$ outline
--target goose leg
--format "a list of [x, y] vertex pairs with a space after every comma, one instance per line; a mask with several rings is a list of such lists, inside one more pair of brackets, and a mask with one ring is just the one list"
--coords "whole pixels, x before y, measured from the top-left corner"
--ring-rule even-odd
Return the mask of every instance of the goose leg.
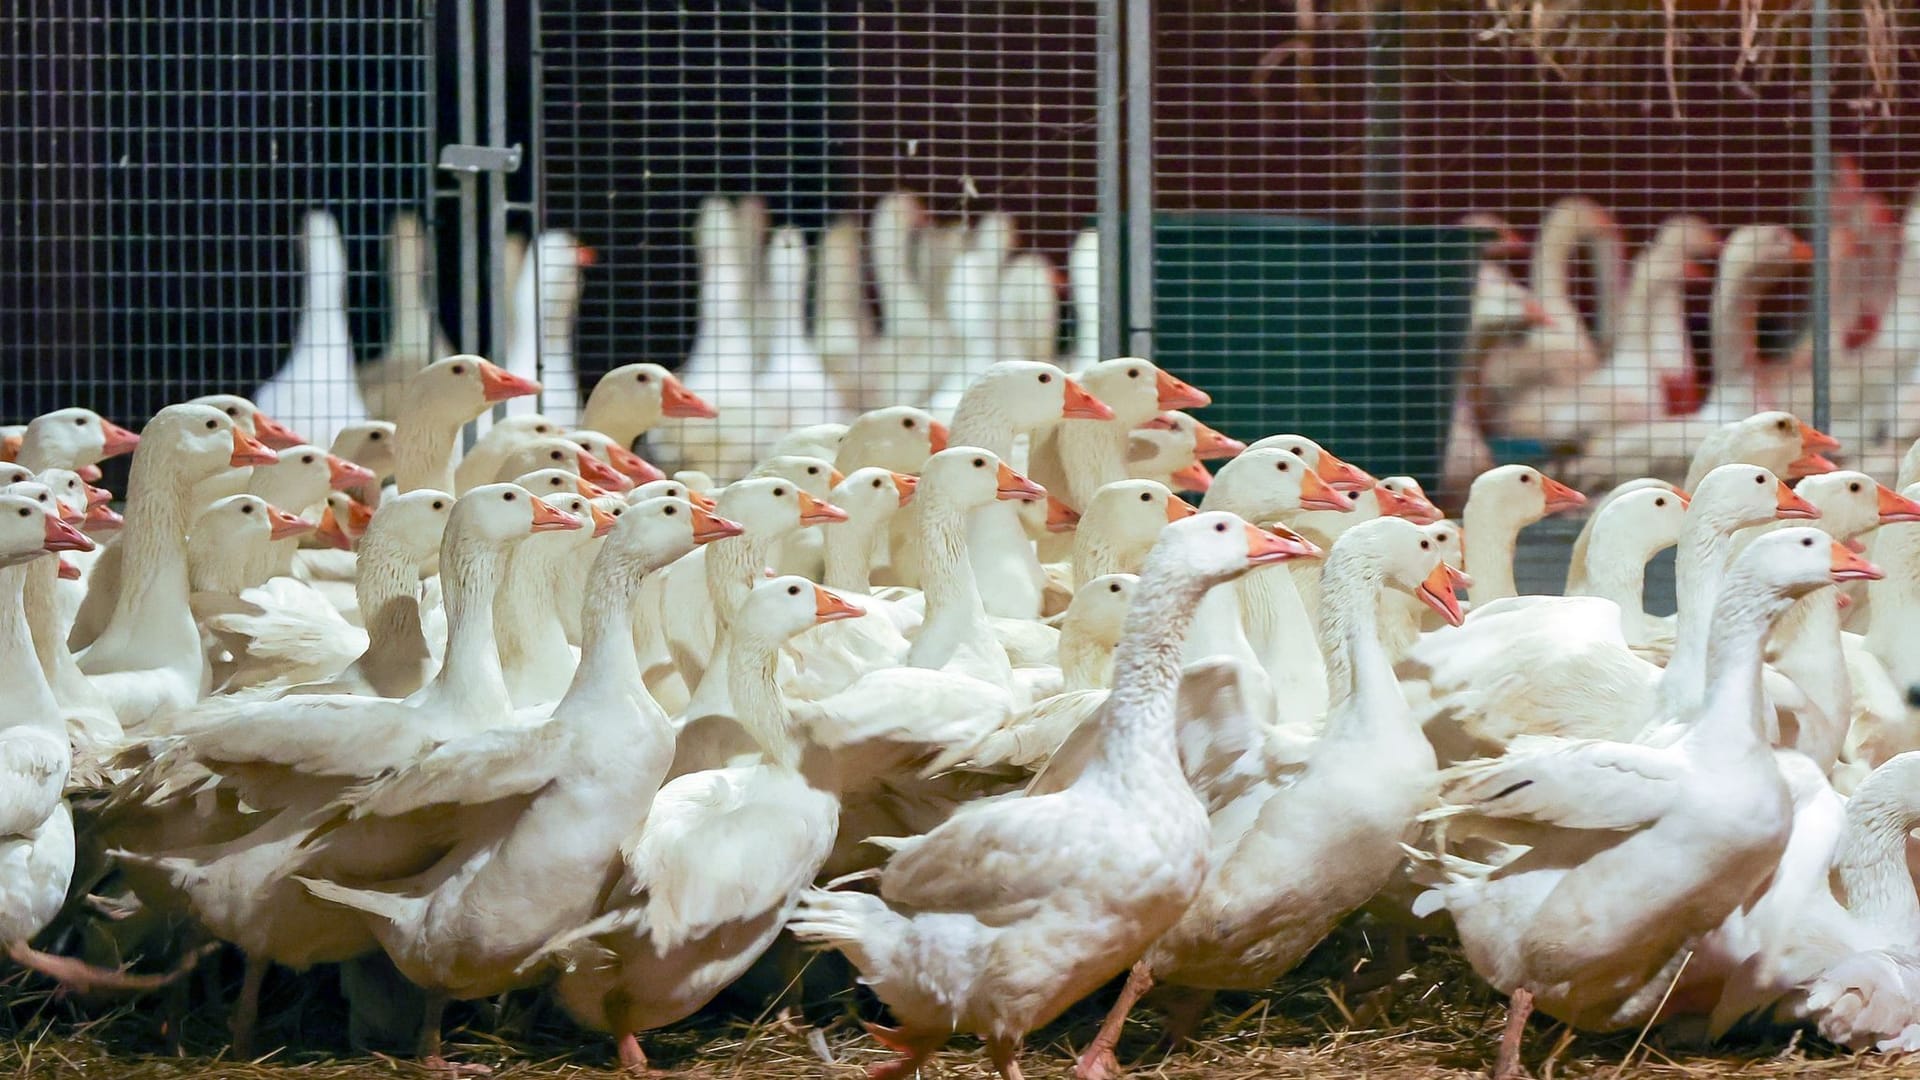
[[269, 961], [252, 953], [246, 953], [242, 985], [229, 1020], [232, 1052], [235, 1059], [246, 1060], [254, 1057], [254, 1038], [258, 1017], [259, 1000], [265, 976], [269, 967]]
[[1528, 1075], [1520, 1061], [1520, 1049], [1527, 1021], [1533, 1009], [1533, 994], [1523, 987], [1513, 991], [1509, 1003], [1506, 1024], [1501, 1038], [1498, 1058], [1492, 1076], [1492, 1080], [1521, 1080]]
[[862, 1023], [869, 1034], [883, 1045], [896, 1051], [899, 1056], [871, 1066], [867, 1070], [868, 1080], [907, 1080], [915, 1075], [923, 1063], [946, 1040], [945, 1036], [916, 1036], [898, 1028], [890, 1029], [871, 1023]]
[[1115, 1049], [1127, 1016], [1138, 999], [1152, 987], [1154, 981], [1151, 969], [1144, 959], [1132, 967], [1116, 1001], [1107, 1015], [1094, 1039], [1082, 1053], [1076, 1063], [1075, 1074], [1077, 1080], [1112, 1080], [1120, 1075]]
[[619, 1063], [623, 1072], [630, 1076], [641, 1077], [652, 1075], [652, 1071], [646, 1056], [633, 1032], [627, 1032], [620, 1035], [616, 1043], [616, 1050]]
[[7, 956], [18, 964], [58, 982], [60, 992], [85, 994], [110, 991], [145, 992], [169, 986], [193, 970], [201, 958], [217, 948], [217, 944], [190, 952], [175, 968], [161, 974], [134, 974], [119, 970], [98, 967], [77, 958], [42, 952], [33, 948], [24, 940], [9, 942], [6, 948]]
[[1019, 1040], [994, 1037], [987, 1040], [987, 1048], [989, 1056], [1002, 1080], [1024, 1080], [1018, 1062]]
[[464, 1076], [483, 1076], [492, 1073], [491, 1067], [479, 1064], [467, 1064], [452, 1062], [443, 1056], [441, 1029], [444, 1011], [449, 999], [445, 993], [430, 991], [425, 994], [424, 1014], [419, 1037], [417, 1055], [423, 1067], [438, 1074], [456, 1078]]

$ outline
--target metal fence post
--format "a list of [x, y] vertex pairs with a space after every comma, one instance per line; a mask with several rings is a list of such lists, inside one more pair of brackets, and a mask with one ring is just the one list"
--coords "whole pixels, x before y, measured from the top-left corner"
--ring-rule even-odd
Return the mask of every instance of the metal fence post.
[[1814, 265], [1812, 287], [1813, 324], [1812, 333], [1813, 425], [1826, 431], [1831, 421], [1830, 378], [1831, 267], [1830, 254], [1831, 181], [1833, 168], [1830, 103], [1829, 0], [1813, 0], [1810, 18], [1810, 52], [1813, 232]]
[[1099, 247], [1099, 329], [1100, 355], [1106, 359], [1122, 353], [1122, 248], [1124, 237], [1124, 201], [1123, 178], [1127, 159], [1122, 130], [1122, 111], [1127, 105], [1121, 91], [1124, 41], [1121, 30], [1121, 0], [1100, 0], [1097, 36], [1097, 212]]
[[1131, 355], [1151, 356], [1153, 349], [1154, 302], [1153, 209], [1154, 180], [1152, 135], [1153, 131], [1153, 5], [1151, 0], [1126, 0], [1125, 51], [1127, 98], [1127, 219], [1128, 247], [1126, 263], [1128, 286], [1127, 324], [1129, 328], [1127, 350]]

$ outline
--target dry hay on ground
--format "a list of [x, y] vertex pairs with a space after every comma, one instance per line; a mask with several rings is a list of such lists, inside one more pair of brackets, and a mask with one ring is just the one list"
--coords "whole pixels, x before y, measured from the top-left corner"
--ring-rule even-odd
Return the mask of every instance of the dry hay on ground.
[[[1431, 948], [1409, 976], [1370, 996], [1347, 1001], [1330, 980], [1343, 972], [1360, 941], [1353, 936], [1319, 953], [1304, 969], [1267, 993], [1223, 995], [1193, 1045], [1171, 1055], [1155, 1044], [1160, 1017], [1140, 1009], [1120, 1048], [1130, 1075], [1149, 1080], [1235, 1080], [1348, 1077], [1384, 1080], [1459, 1080], [1486, 1076], [1504, 1014], [1501, 1004], [1450, 948]], [[295, 1045], [248, 1064], [224, 1060], [223, 1010], [209, 1003], [190, 1012], [185, 1029], [186, 1057], [163, 1056], [157, 999], [104, 1010], [58, 1001], [17, 973], [0, 988], [12, 1009], [11, 1045], [0, 1050], [0, 1076], [29, 1076], [41, 1080], [339, 1080], [430, 1075], [407, 1060], [349, 1054], [337, 1034], [345, 1017], [339, 1002], [311, 989], [320, 974], [283, 978], [266, 1002], [267, 1038]], [[1528, 1032], [1525, 1059], [1536, 1077], [1641, 1080], [1735, 1076], [1759, 1078], [1920, 1077], [1920, 1062], [1838, 1053], [1816, 1040], [1739, 1038], [1709, 1050], [1679, 1045], [1656, 1033], [1643, 1044], [1630, 1035], [1591, 1039], [1538, 1019]], [[782, 1020], [745, 1020], [716, 1013], [644, 1041], [655, 1063], [674, 1076], [779, 1080], [853, 1080], [886, 1055], [855, 1023], [853, 996], [843, 994], [808, 1007], [834, 1062], [823, 1062], [800, 1027]], [[459, 1060], [491, 1065], [498, 1080], [616, 1077], [608, 1039], [574, 1029], [554, 1013], [515, 1012], [498, 1024], [485, 1008], [448, 1033], [448, 1053]], [[1071, 1051], [1088, 1042], [1111, 995], [1102, 995], [1033, 1037], [1022, 1066], [1030, 1080], [1065, 1080], [1072, 1075]], [[975, 1042], [959, 1039], [920, 1075], [927, 1080], [986, 1080], [995, 1075]], [[510, 1042], [487, 1034], [497, 1026], [524, 1031]]]

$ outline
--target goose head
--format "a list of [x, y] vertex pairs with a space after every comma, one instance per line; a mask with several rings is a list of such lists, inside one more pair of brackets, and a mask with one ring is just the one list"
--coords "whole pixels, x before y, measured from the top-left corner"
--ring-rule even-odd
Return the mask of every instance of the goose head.
[[509, 372], [477, 355], [457, 354], [428, 365], [409, 378], [405, 387], [406, 414], [410, 419], [418, 417], [435, 427], [456, 427], [477, 418], [492, 404], [537, 393], [542, 389], [539, 383]]
[[409, 566], [424, 567], [439, 550], [455, 503], [454, 497], [446, 492], [422, 487], [384, 500], [365, 526], [363, 539], [366, 547], [389, 547], [397, 550]]
[[1045, 489], [1015, 471], [988, 450], [972, 447], [951, 447], [929, 459], [921, 474], [918, 496], [929, 504], [963, 512], [989, 505], [996, 501], [1040, 501], [1046, 498]]
[[138, 435], [105, 419], [91, 409], [76, 407], [57, 410], [34, 418], [26, 427], [22, 435], [21, 456], [47, 464], [75, 468], [93, 465], [102, 460], [132, 451], [139, 443]]
[[78, 528], [84, 521], [84, 511], [72, 507], [69, 503], [58, 496], [54, 488], [39, 480], [26, 480], [10, 484], [5, 489], [10, 493], [29, 498], [63, 522]]
[[666, 478], [663, 471], [603, 433], [586, 429], [580, 429], [567, 433], [566, 437], [579, 444], [596, 458], [636, 484], [652, 482]]
[[341, 550], [351, 550], [367, 530], [375, 515], [374, 510], [348, 493], [336, 491], [328, 494], [316, 532], [318, 537], [332, 547]]
[[1149, 547], [1166, 526], [1197, 514], [1192, 505], [1177, 497], [1164, 485], [1149, 479], [1133, 479], [1108, 483], [1097, 490], [1080, 518], [1079, 528], [1088, 543], [1123, 550], [1143, 550]]
[[818, 624], [863, 616], [866, 610], [800, 576], [786, 575], [763, 580], [753, 586], [742, 607], [742, 618], [735, 623], [772, 642], [783, 642]]
[[813, 455], [772, 455], [759, 463], [749, 475], [753, 477], [775, 477], [789, 480], [815, 499], [827, 499], [834, 488], [846, 478], [827, 460]]
[[1677, 543], [1685, 525], [1690, 499], [1686, 493], [1660, 486], [1649, 486], [1624, 492], [1608, 502], [1596, 515], [1590, 549], [1602, 546], [1628, 553], [1642, 565], [1656, 553]]
[[1086, 582], [1074, 595], [1061, 620], [1062, 638], [1071, 636], [1080, 641], [1109, 651], [1117, 644], [1139, 580], [1138, 576], [1130, 573], [1115, 573], [1096, 577]]
[[1205, 511], [1165, 527], [1148, 555], [1142, 578], [1154, 577], [1172, 584], [1203, 590], [1237, 578], [1254, 569], [1295, 559], [1318, 557], [1321, 549], [1281, 525], [1262, 529], [1230, 511]]
[[329, 490], [344, 491], [373, 481], [374, 474], [364, 467], [310, 445], [302, 444], [280, 450], [278, 461], [255, 469], [249, 481], [249, 490], [279, 505], [291, 507], [307, 507], [323, 500]]
[[589, 398], [588, 409], [596, 411], [605, 408], [632, 420], [641, 429], [651, 428], [661, 417], [687, 419], [710, 419], [719, 415], [714, 407], [687, 389], [679, 378], [657, 363], [635, 363], [614, 368], [599, 380]]
[[567, 434], [553, 420], [538, 412], [506, 417], [494, 423], [476, 444], [476, 450], [484, 447], [503, 456], [511, 454], [542, 438]]
[[694, 490], [680, 480], [666, 479], [638, 485], [625, 495], [630, 505], [652, 498], [675, 498], [683, 500], [711, 513], [716, 509], [714, 501], [703, 493]]
[[1880, 569], [1821, 530], [1813, 527], [1791, 527], [1772, 531], [1758, 538], [1736, 557], [1731, 573], [1751, 581], [1762, 590], [1783, 597], [1796, 599], [1827, 585], [1860, 580], [1877, 580], [1885, 576]]
[[1777, 475], [1790, 478], [1832, 471], [1836, 466], [1823, 455], [1839, 447], [1838, 441], [1783, 411], [1765, 411], [1724, 425], [1706, 435], [1696, 453], [1688, 474], [1696, 486], [1706, 470], [1727, 463], [1742, 462], [1766, 467]]
[[254, 546], [275, 540], [289, 539], [313, 530], [315, 525], [274, 505], [256, 494], [240, 494], [217, 499], [196, 517], [189, 534], [203, 546], [210, 539], [222, 550], [251, 550]]
[[624, 492], [633, 486], [632, 481], [597, 458], [580, 444], [562, 436], [547, 436], [534, 439], [506, 457], [496, 475], [503, 478], [516, 477], [535, 470], [555, 468], [571, 472], [605, 489]]
[[118, 528], [124, 521], [110, 506], [111, 492], [89, 485], [75, 470], [48, 467], [35, 475], [33, 480], [47, 487], [61, 504], [65, 517], [71, 523], [78, 520], [81, 528], [97, 540], [101, 534]]
[[16, 483], [35, 481], [36, 474], [30, 469], [15, 462], [0, 463], [0, 486]]
[[1250, 449], [1223, 466], [1202, 503], [1202, 508], [1231, 510], [1250, 520], [1265, 522], [1292, 516], [1302, 510], [1328, 510], [1349, 513], [1353, 504], [1291, 447], [1271, 445]]
[[776, 441], [767, 453], [768, 457], [790, 455], [815, 457], [830, 461], [836, 459], [850, 426], [839, 423], [822, 423], [798, 428], [788, 432]]
[[743, 527], [677, 497], [655, 496], [626, 505], [604, 543], [602, 557], [636, 562], [648, 570], [664, 566], [698, 546], [741, 534]]
[[601, 507], [599, 500], [577, 492], [539, 492], [526, 484], [523, 477], [514, 483], [540, 498], [543, 503], [585, 524], [579, 530], [552, 530], [560, 535], [534, 538], [543, 551], [550, 554], [573, 551], [585, 546], [588, 540], [604, 536], [616, 524], [616, 517]]
[[1842, 542], [1852, 542], [1854, 538], [1882, 524], [1920, 522], [1920, 504], [1876, 482], [1868, 474], [1852, 471], [1838, 471], [1800, 479], [1794, 487], [1795, 494], [1818, 509], [1821, 529]]
[[1374, 478], [1364, 470], [1340, 459], [1312, 440], [1298, 434], [1282, 433], [1263, 438], [1250, 445], [1249, 450], [1276, 448], [1285, 450], [1306, 462], [1322, 480], [1337, 490], [1365, 490], [1374, 486]]
[[306, 441], [292, 430], [261, 411], [251, 400], [234, 394], [211, 394], [192, 399], [187, 403], [206, 405], [220, 410], [247, 433], [273, 450], [302, 444]]
[[141, 445], [133, 452], [136, 467], [147, 461], [164, 461], [167, 473], [174, 479], [193, 484], [233, 468], [275, 464], [279, 456], [247, 431], [243, 423], [217, 407], [192, 403], [168, 406], [156, 413], [141, 433]]
[[1036, 361], [1001, 361], [990, 366], [968, 387], [956, 412], [956, 423], [973, 412], [997, 416], [1015, 431], [1034, 431], [1064, 420], [1079, 419], [1112, 420], [1114, 412], [1056, 365]]
[[1373, 495], [1379, 505], [1382, 516], [1396, 516], [1424, 525], [1438, 522], [1445, 516], [1430, 500], [1417, 480], [1408, 476], [1389, 476], [1381, 479], [1374, 488]]
[[717, 500], [716, 510], [719, 516], [742, 525], [746, 536], [762, 538], [779, 537], [805, 526], [846, 520], [846, 512], [833, 504], [817, 499], [792, 481], [778, 477], [759, 477], [741, 480], [723, 489]]
[[909, 406], [892, 406], [866, 412], [852, 421], [839, 447], [834, 463], [845, 472], [872, 465], [902, 473], [918, 473], [928, 457], [948, 448], [949, 430], [925, 410]]
[[1549, 515], [1578, 508], [1586, 504], [1586, 497], [1577, 491], [1546, 476], [1530, 466], [1511, 464], [1494, 468], [1480, 474], [1470, 486], [1467, 503], [1471, 515], [1500, 527], [1523, 528]]
[[1335, 565], [1358, 559], [1374, 568], [1384, 583], [1412, 595], [1439, 614], [1450, 625], [1459, 627], [1465, 618], [1455, 590], [1470, 588], [1472, 579], [1446, 561], [1444, 549], [1432, 526], [1420, 526], [1399, 518], [1378, 518], [1359, 524], [1343, 533], [1329, 554], [1329, 574], [1333, 573]]
[[450, 511], [447, 527], [447, 539], [460, 538], [476, 540], [489, 546], [506, 545], [538, 533], [586, 531], [587, 520], [562, 511], [514, 483], [496, 483], [475, 488], [457, 499]]
[[393, 443], [396, 426], [390, 421], [368, 420], [344, 425], [336, 435], [330, 450], [333, 455], [365, 467], [376, 477], [386, 477], [393, 473], [395, 462]]
[[69, 524], [61, 520], [57, 511], [51, 508], [51, 497], [45, 505], [34, 496], [18, 494], [9, 489], [0, 493], [0, 566], [14, 566], [51, 552], [92, 550], [93, 543]]
[[1120, 357], [1095, 364], [1079, 373], [1078, 377], [1087, 390], [1112, 410], [1114, 418], [1131, 428], [1148, 422], [1160, 411], [1201, 407], [1212, 403], [1209, 396], [1140, 357]]
[[1775, 520], [1811, 520], [1820, 517], [1820, 511], [1792, 490], [1771, 471], [1762, 466], [1736, 463], [1721, 466], [1708, 473], [1694, 489], [1688, 513], [1689, 528], [1696, 522], [1711, 533], [1723, 534]]
[[884, 524], [913, 497], [918, 485], [918, 478], [904, 473], [898, 473], [874, 466], [854, 470], [832, 489], [831, 501], [846, 510], [851, 520], [867, 523]]
[[564, 495], [578, 495], [590, 498], [599, 498], [613, 493], [563, 468], [547, 468], [523, 474], [513, 480], [544, 499]]

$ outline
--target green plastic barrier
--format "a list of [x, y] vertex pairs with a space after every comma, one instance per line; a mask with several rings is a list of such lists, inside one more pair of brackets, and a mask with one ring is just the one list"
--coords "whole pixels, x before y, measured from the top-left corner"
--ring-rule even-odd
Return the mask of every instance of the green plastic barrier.
[[1212, 393], [1215, 404], [1202, 414], [1207, 423], [1247, 442], [1277, 432], [1303, 433], [1378, 475], [1411, 474], [1431, 490], [1438, 481], [1456, 368], [1468, 322], [1477, 259], [1486, 234], [1454, 227], [1378, 227], [1249, 215], [1161, 215], [1155, 217], [1155, 362]]

